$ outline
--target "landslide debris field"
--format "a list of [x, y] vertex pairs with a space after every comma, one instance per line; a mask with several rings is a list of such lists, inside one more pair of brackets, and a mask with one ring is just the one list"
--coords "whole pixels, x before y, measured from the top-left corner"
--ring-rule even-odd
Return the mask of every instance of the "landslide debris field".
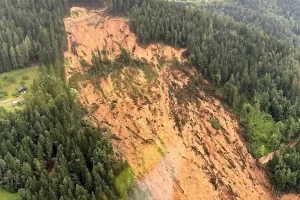
[[[149, 192], [151, 199], [160, 200], [165, 199], [188, 200], [197, 199], [277, 199], [264, 172], [258, 167], [257, 162], [248, 152], [245, 144], [240, 135], [238, 123], [234, 115], [228, 112], [219, 100], [212, 97], [205, 92], [214, 88], [200, 77], [194, 77], [195, 69], [186, 66], [182, 54], [185, 49], [177, 49], [161, 44], [152, 44], [146, 47], [138, 44], [136, 36], [130, 29], [130, 23], [126, 18], [108, 16], [104, 9], [87, 9], [80, 7], [74, 7], [70, 9], [73, 14], [64, 19], [68, 37], [69, 50], [65, 52], [66, 64], [66, 78], [70, 79], [74, 76], [78, 77], [85, 73], [80, 63], [81, 57], [88, 61], [91, 61], [91, 52], [97, 48], [102, 49], [104, 45], [112, 58], [120, 52], [119, 44], [129, 51], [136, 58], [144, 59], [150, 64], [141, 69], [128, 66], [116, 73], [112, 73], [108, 77], [100, 78], [98, 86], [92, 81], [78, 78], [79, 92], [81, 102], [90, 112], [89, 118], [95, 123], [100, 122], [113, 133], [112, 141], [117, 152], [127, 160], [134, 171], [139, 185]], [[286, 195], [281, 199], [296, 199], [298, 196]], [[77, 56], [72, 51], [72, 46], [76, 45]]]

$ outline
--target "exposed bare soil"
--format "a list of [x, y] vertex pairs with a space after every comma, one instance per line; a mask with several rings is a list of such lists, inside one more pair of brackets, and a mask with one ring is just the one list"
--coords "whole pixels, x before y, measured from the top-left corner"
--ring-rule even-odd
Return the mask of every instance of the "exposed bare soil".
[[[264, 173], [257, 165], [257, 161], [249, 154], [244, 143], [239, 134], [239, 127], [234, 115], [228, 112], [218, 100], [205, 94], [202, 90], [198, 90], [197, 97], [187, 86], [191, 80], [188, 75], [168, 64], [159, 67], [157, 58], [163, 56], [170, 59], [174, 56], [183, 61], [181, 54], [183, 50], [160, 44], [152, 44], [146, 47], [142, 47], [137, 44], [136, 37], [130, 30], [128, 21], [123, 18], [106, 16], [103, 10], [87, 10], [83, 8], [75, 7], [71, 9], [81, 10], [82, 14], [76, 18], [65, 18], [65, 24], [68, 34], [69, 46], [73, 41], [78, 43], [77, 51], [80, 56], [84, 56], [86, 60], [90, 60], [90, 52], [94, 49], [106, 45], [112, 56], [119, 52], [115, 40], [131, 51], [135, 57], [144, 58], [152, 63], [151, 68], [142, 70], [128, 67], [102, 80], [100, 86], [96, 87], [88, 81], [81, 81], [80, 86], [80, 97], [82, 104], [89, 108], [96, 104], [100, 106], [93, 114], [93, 120], [100, 122], [108, 127], [114, 135], [112, 141], [116, 149], [131, 165], [141, 186], [149, 191], [152, 199], [159, 200], [169, 199], [184, 200], [195, 200], [232, 199], [251, 200], [258, 199], [267, 200], [276, 198]], [[66, 68], [67, 80], [71, 77], [74, 71], [81, 71], [78, 57], [71, 53], [71, 51], [66, 51], [64, 56], [72, 61]], [[213, 128], [210, 120], [212, 116], [218, 120], [221, 127], [218, 131]], [[281, 199], [297, 199], [298, 196], [286, 195]], [[194, 69], [188, 69], [189, 73], [193, 73]], [[149, 76], [148, 70], [155, 72]]]
[[281, 199], [282, 200], [300, 200], [300, 196], [295, 194], [286, 194], [282, 196]]
[[[105, 45], [107, 50], [111, 53], [111, 56], [115, 55], [119, 53], [118, 43], [122, 45], [125, 48], [134, 53], [134, 55], [140, 58], [144, 58], [156, 64], [157, 64], [157, 55], [164, 55], [168, 57], [175, 56], [179, 58], [183, 50], [174, 49], [174, 48], [160, 44], [154, 44], [144, 47], [137, 45], [137, 40], [135, 34], [130, 31], [129, 23], [126, 19], [118, 17], [112, 17], [105, 15], [103, 9], [87, 10], [80, 7], [74, 7], [70, 10], [80, 10], [81, 14], [76, 18], [69, 17], [64, 19], [65, 24], [68, 35], [68, 39], [69, 51], [65, 51], [65, 57], [71, 59], [71, 65], [66, 67], [66, 78], [69, 79], [71, 73], [75, 70], [80, 70], [81, 68], [79, 62], [81, 56], [85, 57], [86, 61], [91, 59], [91, 52], [99, 47], [100, 51]], [[80, 45], [77, 48], [78, 56], [74, 56], [70, 50], [72, 43], [76, 43]]]

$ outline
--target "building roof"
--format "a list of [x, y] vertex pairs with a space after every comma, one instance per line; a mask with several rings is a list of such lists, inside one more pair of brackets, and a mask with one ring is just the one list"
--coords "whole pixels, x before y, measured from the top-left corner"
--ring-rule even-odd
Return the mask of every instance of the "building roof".
[[27, 90], [27, 88], [25, 86], [21, 85], [20, 85], [15, 89], [19, 92], [22, 92]]

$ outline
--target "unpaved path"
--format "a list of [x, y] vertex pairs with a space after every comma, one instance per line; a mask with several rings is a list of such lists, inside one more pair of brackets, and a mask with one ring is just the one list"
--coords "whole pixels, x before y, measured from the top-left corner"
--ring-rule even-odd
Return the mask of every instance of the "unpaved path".
[[[259, 161], [261, 164], [265, 164], [270, 160], [272, 159], [275, 154], [279, 154], [280, 152], [280, 150], [276, 150], [276, 151], [271, 152], [268, 154], [260, 158]], [[297, 143], [299, 141], [294, 141], [289, 144], [290, 147], [294, 147]]]
[[[89, 108], [94, 104], [100, 105], [93, 115], [97, 120], [108, 126], [119, 140], [112, 140], [115, 148], [129, 163], [136, 174], [139, 184], [150, 192], [152, 199], [159, 200], [200, 200], [229, 199], [254, 200], [258, 199], [267, 200], [277, 199], [273, 193], [270, 184], [263, 171], [258, 168], [256, 161], [248, 152], [246, 146], [240, 136], [238, 123], [234, 116], [227, 111], [218, 100], [208, 96], [199, 89], [197, 98], [185, 88], [191, 80], [183, 73], [167, 65], [162, 67], [158, 65], [158, 58], [164, 56], [169, 59], [176, 57], [183, 62], [181, 54], [184, 50], [160, 44], [152, 44], [146, 47], [138, 45], [134, 34], [130, 31], [127, 19], [108, 17], [99, 11], [75, 7], [71, 9], [80, 9], [84, 13], [77, 19], [66, 18], [65, 23], [68, 34], [69, 46], [73, 41], [80, 44], [77, 48], [78, 54], [90, 60], [90, 52], [99, 46], [100, 50], [105, 44], [112, 57], [119, 52], [115, 40], [132, 52], [135, 57], [144, 58], [152, 64], [152, 69], [158, 74], [154, 79], [146, 76], [144, 71], [130, 68], [126, 68], [118, 73], [105, 79], [101, 80], [100, 91], [87, 81], [80, 82], [80, 97], [82, 104]], [[74, 71], [82, 71], [78, 57], [67, 50], [65, 57], [71, 59], [71, 64], [66, 68], [67, 80], [71, 77]], [[219, 130], [213, 129], [210, 122], [211, 115], [215, 117], [223, 128]], [[285, 200], [297, 197], [286, 195]]]
[[4, 106], [10, 106], [12, 101], [20, 99], [18, 97], [16, 98], [14, 98], [3, 100], [0, 101], [0, 106], [6, 107]]
[[12, 99], [1, 100], [0, 103], [6, 103], [17, 99], [19, 98], [10, 98]]

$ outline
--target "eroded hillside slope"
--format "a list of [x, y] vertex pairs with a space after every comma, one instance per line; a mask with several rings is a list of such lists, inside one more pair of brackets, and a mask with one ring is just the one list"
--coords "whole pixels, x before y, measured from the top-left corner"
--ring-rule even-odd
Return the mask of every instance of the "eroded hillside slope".
[[[118, 42], [130, 51], [138, 58], [144, 58], [152, 65], [143, 69], [132, 68], [128, 66], [118, 73], [111, 74], [108, 78], [101, 79], [100, 84], [95, 86], [90, 81], [80, 81], [80, 98], [83, 105], [90, 109], [96, 106], [97, 110], [93, 112], [93, 119], [105, 125], [115, 134], [112, 141], [116, 149], [131, 164], [140, 185], [148, 190], [152, 199], [208, 199], [276, 199], [265, 175], [258, 167], [255, 159], [249, 154], [243, 141], [240, 136], [238, 123], [233, 115], [228, 112], [218, 100], [193, 87], [193, 83], [198, 83], [204, 87], [210, 87], [209, 84], [191, 77], [195, 70], [190, 68], [184, 69], [173, 62], [166, 62], [175, 56], [180, 62], [185, 62], [181, 55], [184, 49], [177, 49], [161, 44], [153, 44], [144, 48], [137, 44], [136, 37], [130, 30], [128, 21], [119, 17], [110, 17], [104, 14], [104, 10], [89, 10], [74, 7], [70, 10], [81, 10], [80, 15], [76, 18], [69, 17], [65, 19], [70, 51], [65, 52], [65, 57], [70, 59], [70, 63], [66, 68], [67, 79], [71, 77], [73, 72], [80, 73], [82, 69], [79, 63], [80, 55], [90, 61], [90, 52], [96, 48], [105, 46], [112, 56], [118, 54]], [[71, 44], [76, 44], [78, 56], [71, 52]]]

